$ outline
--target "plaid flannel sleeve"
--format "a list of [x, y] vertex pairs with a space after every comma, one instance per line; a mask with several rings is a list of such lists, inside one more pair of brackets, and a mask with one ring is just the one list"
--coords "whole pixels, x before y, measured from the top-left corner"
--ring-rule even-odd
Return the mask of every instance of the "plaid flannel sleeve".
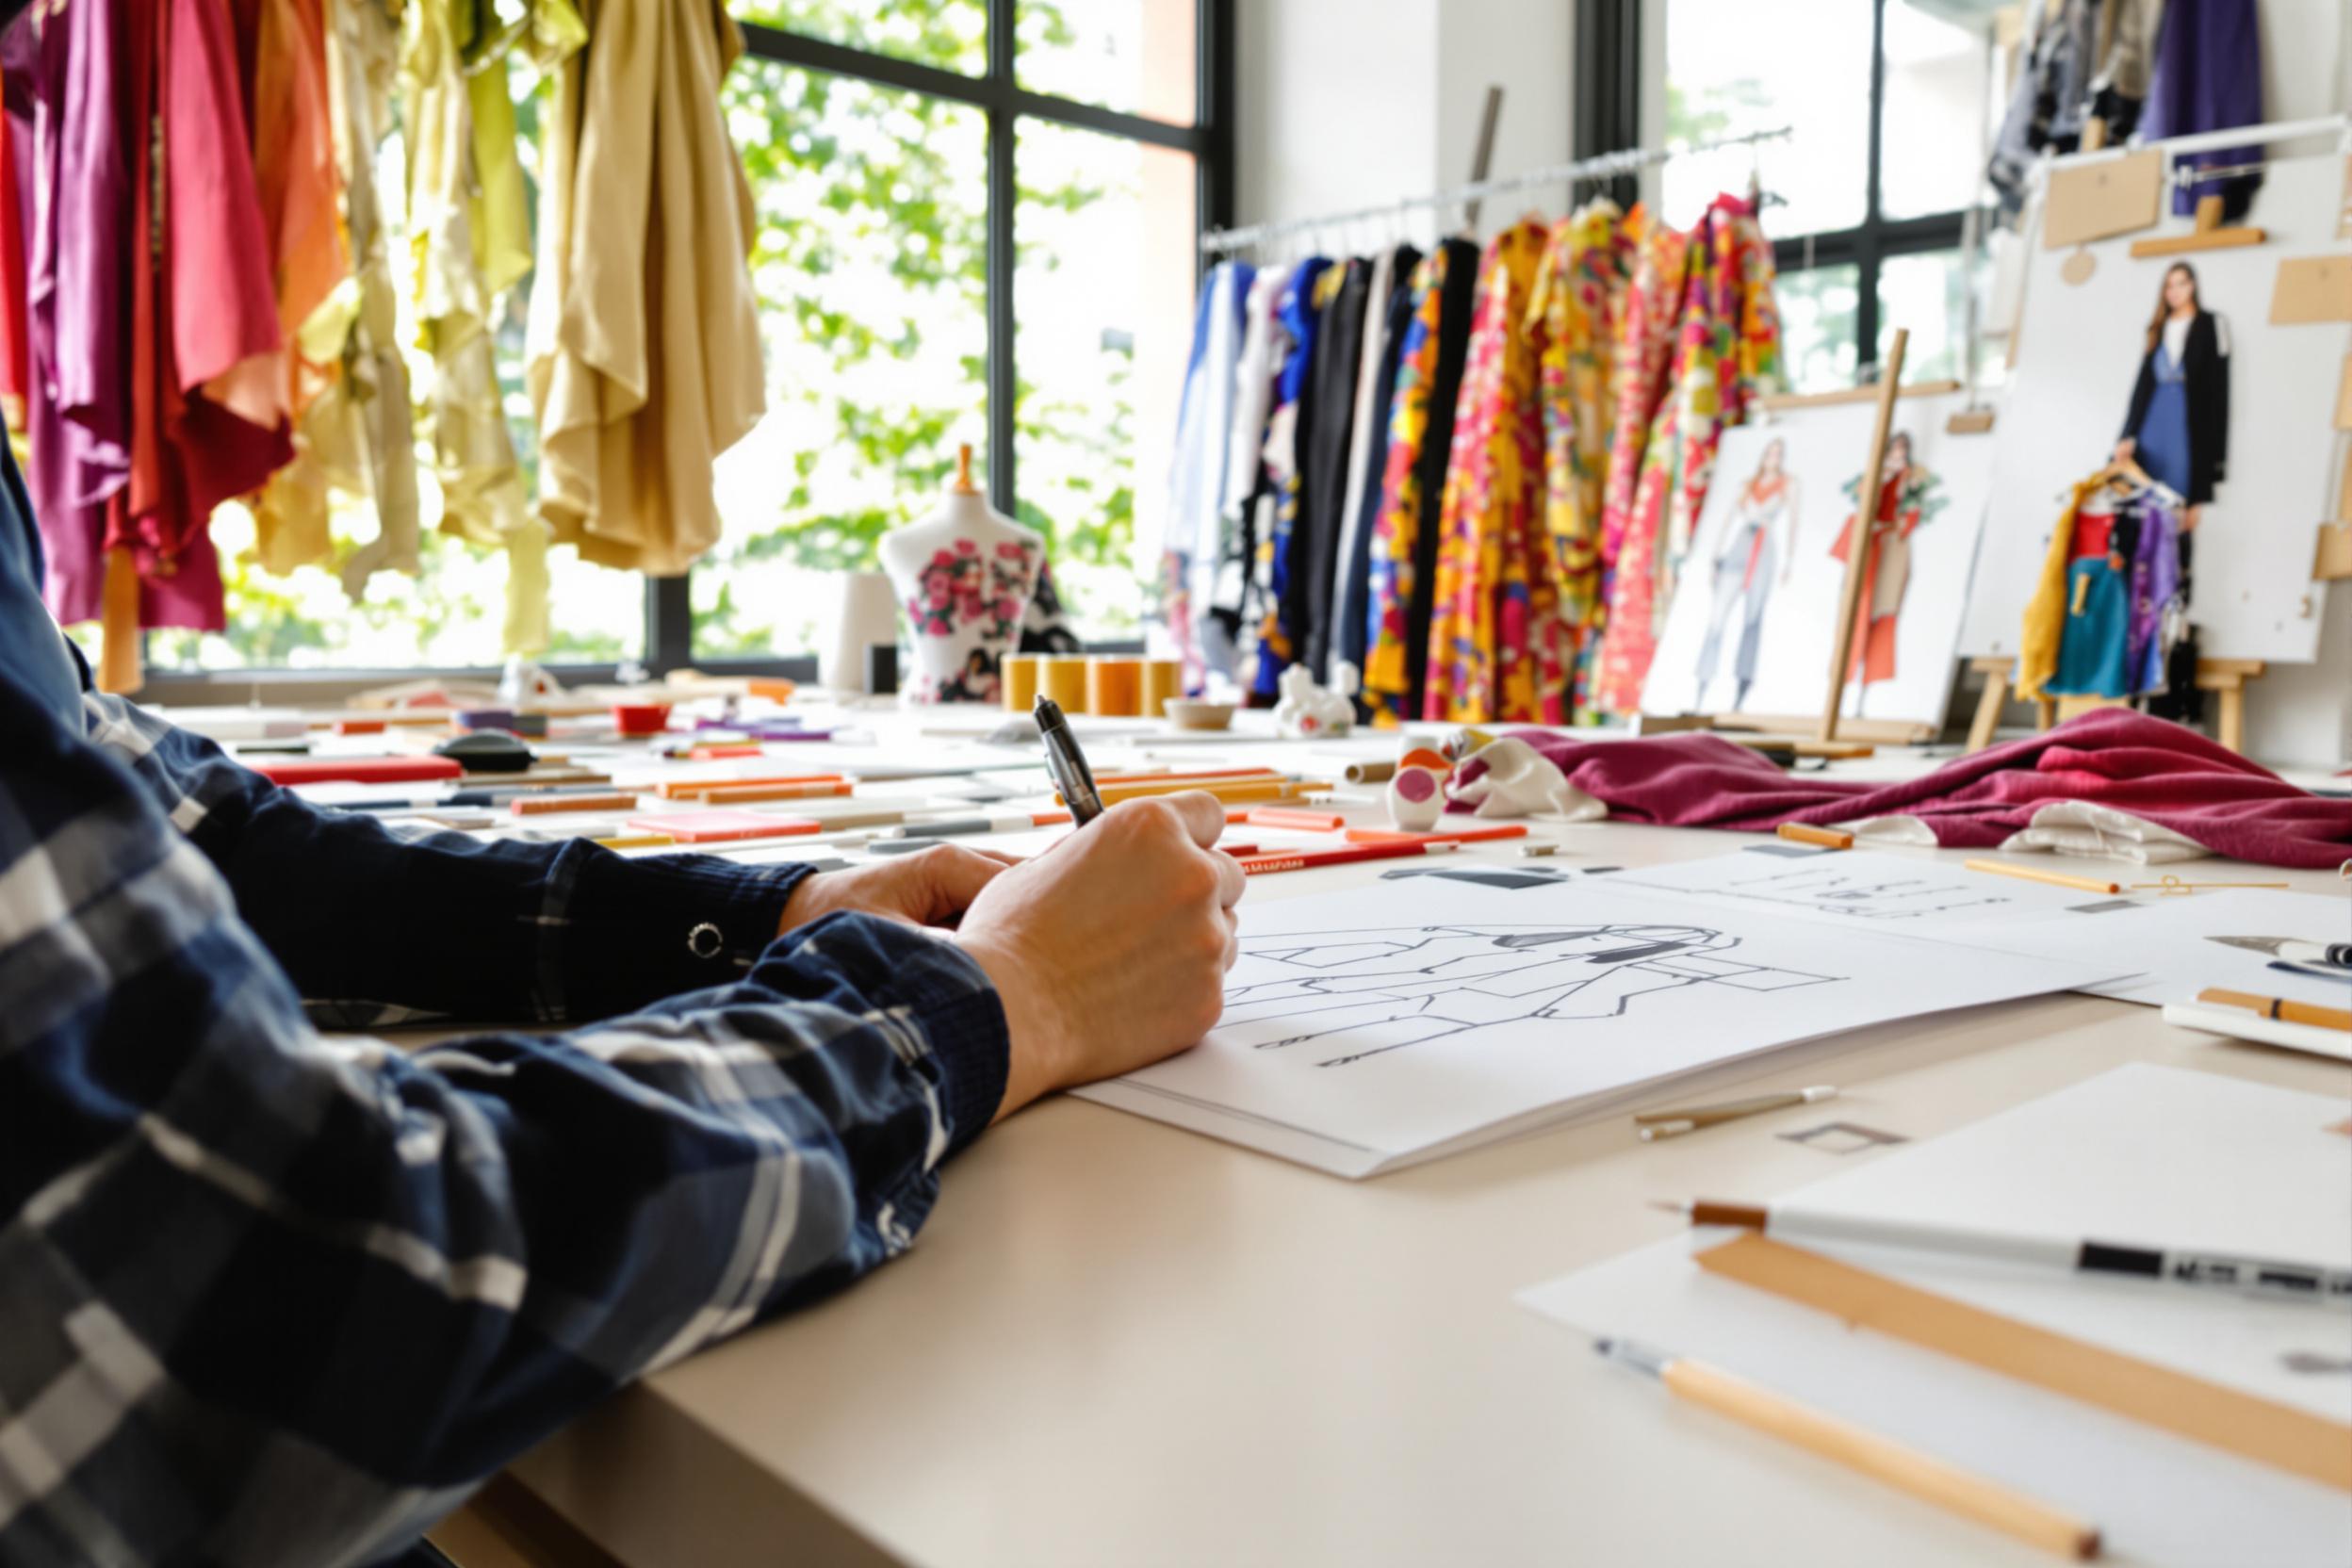
[[209, 740], [177, 728], [120, 697], [85, 693], [86, 738], [130, 771], [156, 807], [226, 878], [243, 922], [263, 940], [318, 1021], [359, 1029], [441, 1016], [473, 1021], [570, 1022], [607, 1017], [742, 975], [777, 933], [785, 904], [805, 868], [740, 866], [707, 855], [624, 858], [582, 840], [561, 844], [482, 841], [456, 832], [405, 833], [367, 813], [319, 808], [239, 763]]
[[766, 947], [738, 979], [563, 1037], [464, 1038], [408, 1056], [376, 1041], [324, 1041], [235, 905], [229, 884], [118, 762], [75, 737], [0, 674], [0, 1562], [368, 1562], [397, 1552], [504, 1462], [637, 1375], [843, 1283], [906, 1248], [936, 1199], [939, 1164], [992, 1116], [1006, 1068], [1004, 1014], [983, 973], [953, 945], [878, 919], [835, 914]]

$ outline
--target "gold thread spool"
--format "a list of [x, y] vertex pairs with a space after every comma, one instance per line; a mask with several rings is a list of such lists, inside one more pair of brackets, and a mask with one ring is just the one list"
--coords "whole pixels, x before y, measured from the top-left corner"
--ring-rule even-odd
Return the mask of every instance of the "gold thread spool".
[[1139, 659], [1095, 657], [1086, 662], [1086, 710], [1095, 716], [1134, 717], [1141, 710], [1144, 663]]
[[1006, 654], [1001, 663], [1002, 678], [1001, 687], [1004, 709], [1009, 711], [1027, 712], [1032, 709], [1038, 689], [1040, 655]]
[[1077, 654], [1039, 657], [1037, 683], [1038, 693], [1052, 700], [1066, 712], [1087, 712], [1087, 676], [1086, 660]]
[[1165, 717], [1165, 703], [1172, 699], [1180, 699], [1184, 696], [1183, 662], [1176, 659], [1151, 659], [1144, 662], [1142, 712], [1145, 717], [1156, 719]]

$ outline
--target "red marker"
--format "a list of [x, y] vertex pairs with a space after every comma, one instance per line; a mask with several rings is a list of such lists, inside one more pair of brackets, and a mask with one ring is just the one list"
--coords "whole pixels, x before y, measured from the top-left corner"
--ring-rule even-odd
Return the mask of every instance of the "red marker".
[[1395, 842], [1337, 848], [1237, 857], [1245, 874], [1256, 875], [1381, 859], [1456, 852], [1460, 845], [1451, 842]]

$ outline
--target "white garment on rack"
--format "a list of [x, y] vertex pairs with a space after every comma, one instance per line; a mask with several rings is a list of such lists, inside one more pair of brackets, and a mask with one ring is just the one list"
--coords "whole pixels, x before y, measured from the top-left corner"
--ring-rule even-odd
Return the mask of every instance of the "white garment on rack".
[[[1394, 246], [1380, 250], [1373, 259], [1366, 303], [1367, 322], [1362, 337], [1346, 483], [1340, 518], [1341, 530], [1331, 562], [1331, 613], [1335, 622], [1345, 612], [1348, 566], [1358, 543], [1363, 493], [1366, 480], [1373, 421], [1386, 413], [1373, 409], [1379, 368], [1382, 356], [1396, 255]], [[1315, 674], [1326, 682], [1335, 678], [1329, 664], [1335, 660], [1342, 641], [1335, 631], [1330, 638], [1326, 667]]]
[[1242, 347], [1242, 290], [1249, 268], [1228, 261], [1215, 268], [1203, 286], [1204, 295], [1192, 359], [1184, 387], [1170, 473], [1170, 499], [1164, 548], [1184, 560], [1191, 582], [1193, 567], [1205, 556], [1214, 563], [1230, 471], [1226, 448], [1231, 435], [1236, 382], [1234, 372]]
[[1257, 487], [1272, 393], [1279, 333], [1276, 311], [1290, 269], [1281, 266], [1259, 269], [1246, 301], [1241, 349], [1233, 368], [1229, 427], [1224, 447], [1226, 465], [1217, 528], [1207, 547], [1193, 555], [1189, 568], [1189, 596], [1203, 662], [1211, 672], [1233, 677], [1236, 653], [1229, 638], [1211, 634], [1208, 618], [1214, 607], [1239, 610], [1242, 598], [1237, 582], [1218, 591], [1228, 529], [1238, 535], [1241, 513]]

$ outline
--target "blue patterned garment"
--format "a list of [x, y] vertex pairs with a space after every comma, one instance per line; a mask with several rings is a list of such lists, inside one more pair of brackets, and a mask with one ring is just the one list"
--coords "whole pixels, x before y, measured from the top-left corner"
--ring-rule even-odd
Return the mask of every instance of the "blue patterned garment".
[[[0, 1563], [370, 1563], [398, 1554], [503, 1463], [635, 1377], [843, 1284], [906, 1248], [937, 1199], [939, 1163], [987, 1124], [1003, 1094], [1007, 1049], [1002, 1008], [979, 968], [953, 945], [888, 920], [839, 913], [775, 939], [790, 880], [701, 857], [626, 860], [589, 845], [488, 845], [449, 833], [407, 842], [370, 819], [313, 808], [195, 739], [116, 699], [85, 694], [86, 733], [74, 734], [12, 670], [0, 669]], [[578, 1025], [566, 1035], [484, 1034], [406, 1054], [373, 1039], [321, 1039], [303, 1000], [347, 1015], [421, 1012]]]

